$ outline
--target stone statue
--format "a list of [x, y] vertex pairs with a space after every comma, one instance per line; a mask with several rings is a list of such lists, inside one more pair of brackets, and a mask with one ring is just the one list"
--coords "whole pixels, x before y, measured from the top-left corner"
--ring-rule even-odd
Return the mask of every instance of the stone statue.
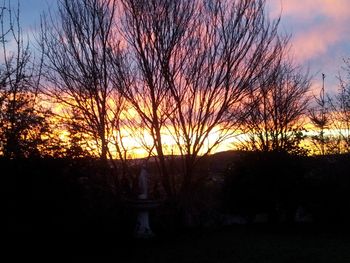
[[140, 175], [139, 173], [137, 184], [137, 199], [131, 201], [131, 205], [135, 208], [137, 212], [137, 216], [135, 229], [134, 236], [137, 238], [150, 238], [154, 236], [149, 224], [149, 210], [158, 207], [160, 202], [158, 200], [150, 199], [148, 196], [148, 180], [149, 174], [146, 168], [146, 162], [144, 162], [141, 168]]
[[148, 197], [148, 179], [149, 175], [146, 169], [146, 165], [144, 164], [143, 164], [138, 180], [138, 198], [141, 199], [147, 199]]

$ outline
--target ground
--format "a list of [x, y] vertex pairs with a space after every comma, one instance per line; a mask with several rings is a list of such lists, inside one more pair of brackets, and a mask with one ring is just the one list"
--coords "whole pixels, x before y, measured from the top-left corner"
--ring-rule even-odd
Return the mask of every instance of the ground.
[[350, 262], [350, 237], [349, 232], [343, 232], [341, 228], [322, 231], [313, 227], [274, 228], [262, 227], [247, 227], [232, 227], [220, 229], [204, 230], [188, 230], [174, 233], [169, 236], [158, 236], [152, 240], [135, 240], [131, 238], [122, 238], [113, 232], [107, 233], [63, 233], [51, 235], [47, 233], [35, 237], [29, 236], [25, 239], [17, 240], [16, 246], [23, 245], [30, 249], [30, 254], [41, 255], [46, 252], [57, 257], [61, 256], [73, 258], [77, 260], [92, 259], [96, 262], [112, 261], [117, 262], [168, 262], [208, 262], [263, 263], [267, 262], [272, 263], [298, 263], [302, 262], [313, 263], [342, 263]]

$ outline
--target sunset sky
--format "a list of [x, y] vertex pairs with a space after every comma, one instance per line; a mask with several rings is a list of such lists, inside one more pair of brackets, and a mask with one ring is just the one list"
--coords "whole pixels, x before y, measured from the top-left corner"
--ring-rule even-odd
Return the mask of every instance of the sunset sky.
[[[292, 48], [291, 52], [297, 62], [310, 70], [310, 73], [313, 77], [313, 90], [317, 91], [321, 83], [321, 73], [326, 73], [326, 91], [331, 92], [336, 91], [337, 82], [335, 77], [342, 66], [342, 59], [350, 56], [350, 0], [267, 0], [271, 17], [275, 18], [282, 14], [282, 20], [280, 30], [288, 34], [292, 34]], [[30, 32], [39, 27], [40, 14], [49, 7], [54, 8], [57, 2], [56, 0], [19, 0], [21, 8], [22, 27]], [[17, 1], [10, 1], [14, 3]]]

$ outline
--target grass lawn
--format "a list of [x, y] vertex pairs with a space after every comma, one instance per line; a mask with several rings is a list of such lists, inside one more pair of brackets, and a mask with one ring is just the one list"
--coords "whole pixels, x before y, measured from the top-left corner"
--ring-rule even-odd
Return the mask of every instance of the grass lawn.
[[117, 235], [109, 234], [94, 235], [74, 238], [55, 246], [55, 251], [66, 251], [67, 247], [78, 259], [93, 258], [95, 262], [105, 261], [110, 262], [198, 262], [219, 262], [254, 263], [258, 262], [285, 263], [289, 262], [294, 263], [301, 262], [314, 263], [350, 262], [350, 234], [339, 231], [312, 231], [308, 229], [292, 229], [284, 230], [253, 228], [228, 228], [218, 230], [190, 231], [173, 234], [169, 236], [159, 236], [155, 239], [146, 241], [127, 239], [121, 242]]

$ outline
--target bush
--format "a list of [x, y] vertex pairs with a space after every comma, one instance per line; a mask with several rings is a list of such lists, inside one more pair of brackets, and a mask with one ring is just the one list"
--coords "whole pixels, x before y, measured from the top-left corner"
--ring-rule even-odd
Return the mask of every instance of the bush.
[[246, 152], [241, 154], [231, 163], [227, 169], [222, 192], [223, 208], [228, 212], [246, 216], [251, 219], [258, 213], [268, 213], [273, 217], [278, 216], [279, 211], [285, 211], [290, 220], [299, 198], [297, 191], [304, 173], [303, 160], [301, 157], [292, 156], [285, 153], [276, 153]]
[[8, 229], [19, 230], [23, 229], [30, 230], [34, 229], [39, 230], [51, 229], [75, 231], [84, 230], [99, 230], [110, 229], [118, 225], [118, 220], [122, 220], [123, 209], [119, 197], [115, 192], [109, 181], [111, 171], [98, 161], [90, 159], [49, 159], [30, 159], [14, 160], [0, 159], [3, 180], [2, 189], [6, 202], [6, 212], [8, 224]]

